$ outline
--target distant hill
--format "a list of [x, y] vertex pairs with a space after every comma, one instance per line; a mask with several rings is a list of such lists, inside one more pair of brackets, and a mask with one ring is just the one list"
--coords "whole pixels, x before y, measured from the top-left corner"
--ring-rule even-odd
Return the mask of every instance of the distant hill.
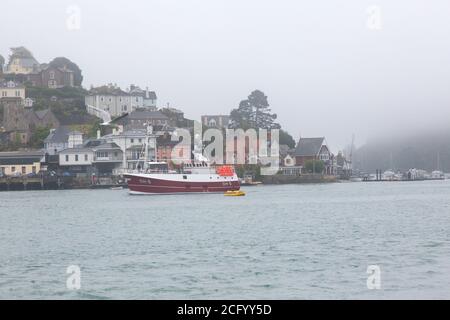
[[411, 134], [409, 137], [386, 139], [369, 142], [365, 145], [354, 152], [353, 161], [355, 169], [359, 169], [365, 172], [373, 172], [377, 169], [385, 170], [389, 169], [400, 170], [406, 170], [410, 168], [417, 168], [424, 169], [428, 171], [439, 169], [445, 172], [450, 172], [450, 129], [436, 130], [432, 132]]

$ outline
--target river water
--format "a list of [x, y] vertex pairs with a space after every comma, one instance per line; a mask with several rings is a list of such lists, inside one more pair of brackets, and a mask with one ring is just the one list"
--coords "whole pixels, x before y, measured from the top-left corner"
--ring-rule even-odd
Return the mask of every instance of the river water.
[[[343, 299], [450, 298], [450, 181], [430, 181], [426, 182], [397, 182], [345, 183], [246, 187], [246, 197], [225, 197], [219, 194], [144, 196], [129, 196], [126, 190], [83, 190], [0, 192], [0, 299], [289, 299]], [[70, 290], [66, 287], [67, 267], [75, 264], [81, 269], [80, 290]], [[367, 284], [369, 265], [379, 266], [380, 289], [369, 290]]]

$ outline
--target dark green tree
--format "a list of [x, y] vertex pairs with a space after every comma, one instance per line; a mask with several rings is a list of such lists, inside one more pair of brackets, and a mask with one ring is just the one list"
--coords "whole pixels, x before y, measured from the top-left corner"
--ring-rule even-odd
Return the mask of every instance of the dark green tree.
[[286, 131], [282, 130], [281, 130], [279, 132], [279, 141], [280, 145], [284, 144], [289, 146], [289, 148], [295, 148], [296, 143], [292, 136]]
[[77, 86], [81, 86], [83, 79], [82, 72], [78, 65], [73, 62], [70, 60], [64, 57], [58, 57], [54, 59], [48, 64], [51, 66], [60, 68], [67, 67], [67, 69], [69, 69], [74, 72], [74, 85]]
[[267, 98], [263, 92], [259, 90], [254, 90], [248, 97], [248, 99], [241, 101], [238, 108], [231, 111], [230, 116], [230, 128], [241, 128], [246, 129], [250, 128], [279, 129], [280, 125], [275, 122], [277, 115], [271, 112], [271, 110]]
[[305, 170], [309, 173], [322, 173], [324, 169], [324, 162], [320, 160], [309, 160], [305, 161]]
[[29, 145], [35, 148], [39, 148], [43, 147], [43, 143], [45, 139], [49, 134], [50, 132], [50, 128], [46, 127], [36, 127], [32, 132], [32, 134]]

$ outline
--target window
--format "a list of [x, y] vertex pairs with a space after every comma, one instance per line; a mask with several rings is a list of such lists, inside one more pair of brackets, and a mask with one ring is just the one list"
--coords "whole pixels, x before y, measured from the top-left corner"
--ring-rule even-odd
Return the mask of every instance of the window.
[[32, 173], [35, 174], [36, 174], [36, 166], [32, 166]]
[[2, 97], [7, 97], [7, 92], [6, 91], [2, 91]]
[[78, 161], [79, 159], [78, 155], [75, 155], [75, 161]]
[[49, 78], [51, 79], [55, 79], [55, 72], [54, 71], [50, 71], [49, 74]]
[[186, 175], [185, 175], [183, 175], [183, 179], [185, 179], [186, 181], [187, 177]]
[[13, 174], [16, 170], [16, 167], [14, 166], [12, 167], [11, 168], [11, 172], [13, 172]]
[[133, 143], [134, 143], [134, 139], [130, 139], [130, 142]]
[[88, 156], [86, 153], [84, 156], [84, 160], [87, 161], [88, 161]]
[[65, 155], [65, 161], [68, 162], [69, 160], [69, 155]]
[[20, 97], [20, 91], [16, 91], [15, 93], [16, 97]]
[[26, 174], [26, 167], [24, 166], [23, 165], [21, 169], [22, 173], [22, 174]]
[[140, 144], [142, 141], [142, 139], [140, 137], [138, 141], [139, 141]]

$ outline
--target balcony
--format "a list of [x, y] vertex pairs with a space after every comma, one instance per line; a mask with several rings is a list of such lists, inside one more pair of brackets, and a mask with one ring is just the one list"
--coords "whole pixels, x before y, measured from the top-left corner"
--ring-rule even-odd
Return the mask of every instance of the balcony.
[[96, 163], [119, 163], [123, 161], [123, 157], [121, 156], [116, 157], [112, 156], [104, 157], [100, 157], [94, 156], [94, 158], [93, 162]]

